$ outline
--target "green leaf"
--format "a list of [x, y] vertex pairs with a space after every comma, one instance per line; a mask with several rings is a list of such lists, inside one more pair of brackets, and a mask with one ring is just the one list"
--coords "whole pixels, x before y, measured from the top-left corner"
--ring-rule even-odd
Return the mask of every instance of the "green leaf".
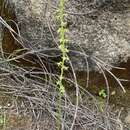
[[105, 98], [107, 97], [107, 95], [104, 89], [102, 89], [101, 91], [100, 89], [99, 96]]
[[63, 85], [60, 85], [60, 93], [64, 94], [65, 93], [65, 89]]
[[1, 114], [0, 117], [0, 124], [4, 124], [5, 119]]

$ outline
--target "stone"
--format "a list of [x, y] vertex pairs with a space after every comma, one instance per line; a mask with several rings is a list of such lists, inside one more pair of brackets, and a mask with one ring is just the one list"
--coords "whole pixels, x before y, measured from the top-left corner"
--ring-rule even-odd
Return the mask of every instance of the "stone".
[[[118, 63], [126, 61], [130, 56], [130, 4], [129, 0], [85, 0], [72, 0], [66, 2], [66, 13], [67, 15], [65, 19], [67, 23], [68, 31], [66, 35], [69, 40], [69, 43], [67, 43], [68, 48], [70, 49], [70, 56], [75, 69], [76, 70], [86, 70], [86, 57], [82, 54], [80, 52], [87, 54], [87, 59], [89, 63], [90, 70], [97, 70], [97, 58], [107, 64], [117, 65]], [[57, 32], [59, 25], [56, 19], [56, 12], [58, 8], [58, 0], [49, 0], [49, 2], [45, 0], [10, 0], [10, 4], [14, 5], [15, 9], [16, 15], [20, 29], [21, 35], [25, 40], [27, 42], [26, 47], [36, 50], [39, 49], [57, 48], [57, 44], [59, 41]], [[79, 52], [71, 53], [74, 50]]]
[[128, 116], [126, 116], [124, 121], [126, 122], [124, 123], [130, 124], [130, 112], [129, 110], [127, 115]]

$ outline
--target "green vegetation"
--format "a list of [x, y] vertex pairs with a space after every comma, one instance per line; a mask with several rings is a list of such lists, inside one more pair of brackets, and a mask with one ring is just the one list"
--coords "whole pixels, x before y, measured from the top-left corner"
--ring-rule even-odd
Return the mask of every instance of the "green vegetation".
[[60, 69], [60, 74], [58, 82], [57, 80], [57, 84], [59, 91], [59, 95], [58, 110], [58, 121], [59, 119], [58, 125], [58, 129], [60, 129], [60, 122], [62, 121], [60, 121], [62, 117], [61, 118], [62, 114], [61, 105], [61, 100], [62, 96], [65, 92], [65, 88], [63, 84], [64, 76], [64, 71], [68, 69], [68, 68], [65, 64], [66, 61], [69, 60], [68, 55], [67, 57], [68, 50], [65, 45], [67, 42], [67, 38], [66, 40], [65, 34], [67, 30], [66, 27], [66, 23], [64, 22], [65, 12], [65, 0], [60, 0], [59, 4], [59, 8], [57, 16], [57, 18], [60, 24], [58, 31], [59, 35], [59, 44], [60, 42], [59, 48], [62, 54], [61, 59], [62, 59], [58, 64], [58, 65]]
[[5, 115], [0, 115], [0, 126], [3, 128], [6, 124], [7, 122], [6, 115], [4, 114]]
[[58, 65], [60, 68], [60, 76], [58, 82], [57, 80], [57, 84], [59, 87], [60, 93], [63, 94], [64, 94], [65, 90], [63, 83], [64, 75], [64, 71], [68, 69], [69, 68], [65, 66], [65, 62], [70, 59], [68, 57], [68, 55], [67, 57], [68, 50], [65, 45], [66, 42], [67, 44], [67, 40], [65, 36], [66, 31], [67, 31], [66, 27], [66, 23], [64, 22], [65, 10], [65, 0], [60, 0], [59, 8], [57, 17], [60, 23], [59, 30], [58, 28], [59, 37], [59, 41], [60, 43], [59, 48], [61, 51], [62, 55], [62, 59], [58, 64]]
[[106, 98], [107, 96], [105, 89], [101, 89], [99, 92], [99, 96], [103, 98]]

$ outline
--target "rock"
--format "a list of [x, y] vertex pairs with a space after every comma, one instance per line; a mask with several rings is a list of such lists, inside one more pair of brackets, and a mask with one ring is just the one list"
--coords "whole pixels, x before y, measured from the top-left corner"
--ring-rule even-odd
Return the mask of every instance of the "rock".
[[130, 124], [130, 110], [125, 118], [125, 123]]
[[[88, 56], [88, 60], [90, 68], [90, 70], [97, 69], [96, 64], [95, 57], [101, 60], [107, 64], [118, 64], [119, 62], [126, 61], [130, 56], [130, 12], [129, 14], [130, 6], [130, 2], [127, 0], [90, 0], [86, 1], [82, 0], [72, 0], [66, 2], [66, 13], [68, 14], [66, 17], [67, 26], [69, 30], [66, 35], [70, 42], [66, 45], [72, 50], [77, 50], [84, 53]], [[14, 5], [19, 27], [20, 27], [21, 35], [27, 43], [24, 45], [27, 47], [35, 50], [38, 49], [43, 49], [57, 47], [56, 43], [58, 43], [58, 36], [57, 31], [58, 27], [58, 23], [56, 20], [56, 11], [58, 7], [58, 0], [50, 0], [47, 4], [47, 0], [10, 0], [10, 4]], [[70, 53], [71, 59], [75, 69], [78, 70], [86, 70], [86, 65], [85, 58], [83, 55], [72, 53]], [[50, 30], [51, 27], [51, 32]], [[53, 32], [53, 37], [52, 35]]]

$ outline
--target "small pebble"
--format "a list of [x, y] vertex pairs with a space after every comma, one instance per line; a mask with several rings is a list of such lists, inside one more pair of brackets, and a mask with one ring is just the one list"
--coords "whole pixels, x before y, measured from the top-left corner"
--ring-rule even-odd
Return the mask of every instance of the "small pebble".
[[130, 114], [129, 112], [125, 119], [125, 123], [130, 124]]

